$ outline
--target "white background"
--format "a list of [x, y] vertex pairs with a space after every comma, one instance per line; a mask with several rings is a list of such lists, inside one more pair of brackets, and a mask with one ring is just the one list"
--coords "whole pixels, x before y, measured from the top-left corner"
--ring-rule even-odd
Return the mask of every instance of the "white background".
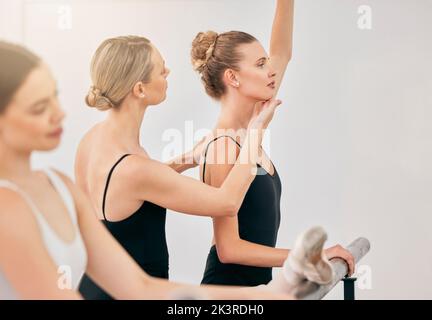
[[[347, 244], [359, 236], [365, 236], [372, 242], [371, 252], [359, 263], [370, 267], [371, 277], [372, 289], [357, 289], [357, 299], [432, 299], [432, 216], [432, 58], [432, 45], [430, 34], [432, 27], [432, 2], [427, 0], [383, 0], [377, 1], [297, 0], [295, 16], [294, 54], [280, 93], [283, 103], [271, 126], [270, 153], [283, 181], [282, 220], [278, 243], [280, 247], [291, 247], [296, 236], [307, 227], [321, 224], [329, 233], [328, 245]], [[268, 48], [275, 1], [242, 0], [184, 1], [153, 0], [131, 1], [34, 1], [0, 0], [0, 37], [25, 44], [44, 58], [58, 79], [62, 104], [68, 115], [63, 143], [54, 153], [34, 156], [35, 167], [51, 165], [73, 176], [73, 164], [76, 147], [83, 134], [105, 115], [85, 106], [83, 100], [89, 86], [89, 63], [95, 48], [107, 37], [131, 34], [147, 36], [160, 50], [171, 70], [168, 98], [162, 105], [154, 107], [147, 113], [142, 132], [142, 143], [154, 158], [161, 159], [164, 146], [169, 144], [161, 138], [164, 130], [172, 128], [185, 132], [185, 121], [193, 121], [194, 129], [212, 128], [220, 108], [207, 97], [189, 62], [190, 44], [196, 33], [210, 29], [221, 32], [235, 29], [252, 33]], [[211, 220], [168, 212], [167, 232], [170, 252], [170, 279], [199, 284], [212, 234]], [[372, 30], [358, 29], [359, 5], [369, 5], [372, 9]], [[342, 289], [339, 285], [327, 298], [342, 299]], [[64, 4], [71, 10], [70, 21]], [[197, 178], [197, 170], [187, 172]]]

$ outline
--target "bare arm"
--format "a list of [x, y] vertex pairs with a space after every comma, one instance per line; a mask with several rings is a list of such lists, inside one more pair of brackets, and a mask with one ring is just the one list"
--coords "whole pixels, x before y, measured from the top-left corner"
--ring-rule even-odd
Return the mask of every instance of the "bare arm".
[[87, 272], [94, 281], [114, 297], [118, 299], [172, 299], [175, 290], [193, 290], [210, 299], [292, 299], [287, 295], [277, 294], [237, 287], [204, 286], [200, 287], [176, 283], [161, 279], [154, 278], [146, 274], [108, 232], [97, 218], [86, 195], [67, 178], [63, 176], [64, 180], [72, 191], [79, 216], [79, 223], [81, 231], [88, 253], [88, 265]]
[[281, 267], [289, 254], [289, 250], [285, 249], [275, 248], [258, 244], [241, 239], [238, 232], [238, 222], [237, 217], [222, 217], [218, 218], [214, 218], [213, 224], [214, 226], [214, 233], [219, 260], [223, 263], [230, 264], [236, 264], [260, 267]]
[[166, 162], [166, 166], [167, 165], [172, 169], [178, 173], [181, 173], [188, 170], [193, 168], [197, 166], [197, 164], [195, 163], [189, 163], [185, 155], [181, 155], [181, 156], [175, 158], [170, 160], [171, 161]]
[[[289, 254], [291, 250], [270, 247], [254, 243], [241, 239], [239, 234], [238, 217], [217, 217], [213, 219], [214, 233], [215, 240], [219, 259], [224, 263], [229, 263], [261, 267], [281, 267]], [[207, 165], [205, 181], [214, 186], [218, 186], [222, 183], [232, 168], [232, 159], [236, 157], [236, 153], [229, 153], [222, 140], [218, 140], [209, 151], [208, 155], [212, 157], [215, 150], [220, 153], [225, 153], [227, 159], [226, 164], [213, 164]], [[337, 245], [324, 250], [324, 254], [330, 259], [335, 257], [344, 259], [348, 263], [350, 275], [354, 272], [354, 263], [352, 255], [345, 249], [339, 245]]]
[[276, 77], [276, 86], [275, 97], [281, 84], [288, 64], [292, 57], [293, 37], [294, 0], [278, 0], [276, 11], [273, 23], [270, 46], [270, 60], [277, 74]]
[[[288, 256], [289, 250], [274, 248], [257, 244], [241, 239], [238, 230], [238, 219], [236, 215], [235, 217], [218, 217], [213, 219], [214, 233], [218, 255], [221, 262], [263, 267], [280, 267]], [[214, 152], [225, 153], [229, 161], [224, 164], [213, 164], [207, 165], [207, 169], [206, 182], [216, 187], [222, 184], [232, 168], [232, 157], [236, 157], [236, 154], [228, 153], [224, 141], [219, 140], [210, 147], [208, 155], [212, 157]]]
[[76, 291], [67, 289], [62, 289], [58, 286], [58, 282], [61, 275], [57, 272], [58, 268], [50, 256], [44, 244], [39, 228], [39, 226], [31, 210], [22, 197], [14, 192], [6, 190], [0, 190], [0, 269], [20, 299], [65, 299], [70, 300], [83, 298]]
[[257, 131], [249, 130], [245, 140], [244, 146], [241, 151], [241, 155], [235, 163], [232, 170], [223, 184], [218, 188], [209, 186], [195, 179], [177, 174], [174, 170], [165, 165], [155, 161], [138, 157], [131, 157], [127, 160], [129, 164], [127, 170], [125, 167], [124, 173], [136, 177], [132, 182], [131, 190], [135, 190], [135, 196], [139, 199], [150, 201], [159, 205], [176, 211], [195, 215], [208, 216], [232, 216], [236, 214], [251, 183], [255, 177], [257, 158], [258, 160], [258, 146], [261, 140], [257, 135]]
[[195, 168], [199, 163], [199, 159], [197, 162], [195, 151], [197, 147], [195, 145], [194, 149], [181, 155], [176, 157], [165, 163], [167, 165], [172, 169], [178, 173], [181, 173], [190, 169]]
[[264, 132], [273, 117], [276, 108], [282, 103], [278, 100], [269, 100], [260, 107], [258, 112], [254, 116], [249, 125], [240, 154], [231, 171], [219, 188], [211, 187], [191, 178], [182, 176], [167, 166], [158, 162], [138, 157], [131, 157], [127, 160], [132, 171], [127, 174], [131, 183], [131, 187], [137, 200], [146, 200], [167, 208], [186, 213], [204, 216], [232, 216], [236, 215], [246, 193], [256, 174], [256, 165], [259, 155], [259, 145], [261, 144]]
[[199, 164], [202, 152], [205, 145], [206, 137], [204, 137], [197, 143], [194, 146], [191, 150], [166, 162], [167, 165], [174, 170], [179, 173], [181, 173], [192, 168], [195, 168]]

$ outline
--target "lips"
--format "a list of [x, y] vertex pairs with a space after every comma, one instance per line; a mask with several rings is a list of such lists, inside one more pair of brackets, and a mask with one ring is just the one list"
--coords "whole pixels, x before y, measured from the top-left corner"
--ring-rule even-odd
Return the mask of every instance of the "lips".
[[61, 136], [62, 132], [63, 134], [63, 130], [64, 129], [60, 128], [54, 131], [49, 134], [48, 135], [48, 136], [53, 137], [57, 137]]
[[275, 88], [275, 81], [272, 81], [272, 82], [267, 85], [267, 86], [271, 88]]

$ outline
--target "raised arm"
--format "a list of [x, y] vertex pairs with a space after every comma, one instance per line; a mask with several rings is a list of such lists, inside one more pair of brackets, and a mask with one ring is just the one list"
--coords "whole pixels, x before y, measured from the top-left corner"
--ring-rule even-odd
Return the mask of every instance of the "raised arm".
[[273, 23], [270, 46], [270, 60], [277, 74], [276, 79], [276, 86], [275, 97], [281, 84], [288, 64], [292, 57], [293, 37], [294, 2], [294, 0], [277, 0], [276, 12]]

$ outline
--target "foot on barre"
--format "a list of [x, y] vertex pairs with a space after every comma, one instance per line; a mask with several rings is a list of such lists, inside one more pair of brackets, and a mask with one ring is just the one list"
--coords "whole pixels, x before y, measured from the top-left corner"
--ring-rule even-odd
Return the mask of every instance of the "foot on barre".
[[327, 239], [327, 235], [323, 228], [319, 227], [315, 227], [308, 230], [299, 236], [294, 247], [290, 252], [285, 262], [279, 275], [267, 285], [267, 289], [274, 291], [288, 293], [300, 298], [318, 289], [320, 285], [329, 284], [333, 279], [333, 270], [328, 260], [323, 252], [323, 245]]

